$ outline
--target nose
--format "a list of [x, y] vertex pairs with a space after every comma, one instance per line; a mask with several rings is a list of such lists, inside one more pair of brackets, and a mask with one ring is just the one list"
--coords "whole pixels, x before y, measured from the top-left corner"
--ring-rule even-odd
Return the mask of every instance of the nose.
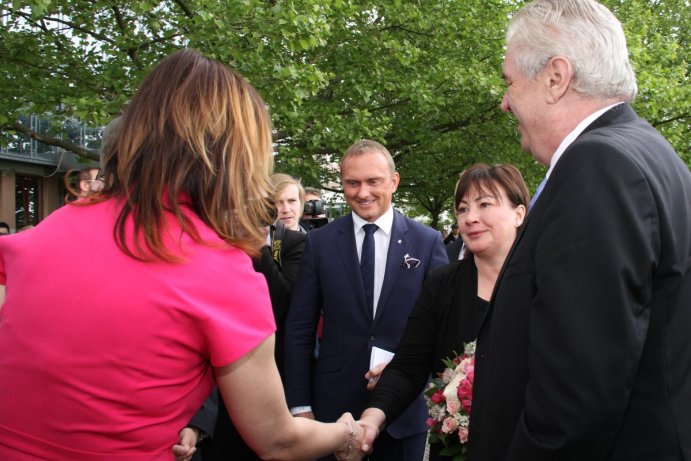
[[290, 209], [287, 203], [282, 203], [278, 205], [278, 211], [283, 214], [289, 213]]
[[511, 110], [508, 97], [508, 92], [505, 92], [500, 105], [502, 111], [506, 113], [512, 112], [511, 111]]
[[477, 210], [476, 208], [471, 206], [465, 214], [465, 222], [468, 223], [473, 223], [478, 221], [478, 215]]
[[367, 185], [365, 184], [361, 184], [358, 188], [357, 193], [357, 197], [360, 198], [364, 198], [368, 197], [369, 193], [369, 189]]

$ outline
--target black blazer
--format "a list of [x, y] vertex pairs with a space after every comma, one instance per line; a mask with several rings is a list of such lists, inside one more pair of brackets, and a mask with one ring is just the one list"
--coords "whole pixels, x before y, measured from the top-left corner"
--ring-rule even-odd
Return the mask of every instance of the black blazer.
[[458, 261], [460, 253], [463, 247], [463, 239], [459, 238], [452, 242], [446, 245], [445, 248], [450, 262]]
[[639, 118], [626, 103], [609, 110], [588, 127], [564, 152], [530, 213], [498, 279], [490, 310], [480, 332], [476, 361], [473, 406], [470, 428], [469, 459], [473, 461], [512, 460], [627, 460], [691, 460], [691, 342], [688, 338], [691, 322], [691, 174], [671, 147], [651, 125]]
[[276, 231], [275, 235], [280, 235], [281, 244], [280, 249], [280, 264], [276, 262], [268, 246], [262, 248], [260, 257], [253, 260], [255, 271], [262, 273], [266, 278], [277, 328], [275, 342], [276, 346], [275, 355], [278, 368], [282, 378], [284, 374], [284, 359], [285, 325], [292, 294], [292, 288], [296, 280], [305, 244], [306, 233], [284, 229], [280, 232]]
[[460, 261], [452, 262], [431, 272], [425, 283], [408, 319], [405, 330], [395, 356], [385, 369], [369, 401], [368, 407], [378, 408], [385, 412], [387, 421], [394, 421], [422, 391], [427, 383], [431, 373], [436, 376], [445, 369], [442, 359], [451, 358], [463, 351], [464, 344], [476, 339], [480, 322], [485, 314], [488, 304], [477, 300], [477, 270], [472, 258]]

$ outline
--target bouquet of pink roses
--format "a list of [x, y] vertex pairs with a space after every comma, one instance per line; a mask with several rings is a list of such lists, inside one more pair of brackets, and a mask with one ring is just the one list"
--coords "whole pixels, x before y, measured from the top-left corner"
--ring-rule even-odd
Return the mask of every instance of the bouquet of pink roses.
[[429, 415], [427, 422], [429, 429], [429, 437], [430, 443], [442, 443], [445, 447], [440, 451], [441, 455], [450, 457], [454, 461], [464, 461], [471, 409], [474, 375], [475, 353], [476, 340], [465, 345], [463, 354], [452, 359], [447, 359], [443, 361], [447, 368], [431, 381], [425, 392]]

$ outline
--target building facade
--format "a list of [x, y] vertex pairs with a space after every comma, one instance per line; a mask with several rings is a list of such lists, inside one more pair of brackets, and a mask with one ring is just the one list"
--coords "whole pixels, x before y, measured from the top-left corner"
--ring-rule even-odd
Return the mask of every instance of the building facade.
[[[0, 145], [0, 221], [8, 223], [13, 233], [27, 227], [36, 225], [53, 211], [63, 205], [66, 191], [64, 184], [64, 176], [68, 171], [89, 166], [98, 166], [97, 162], [85, 162], [74, 154], [57, 147], [43, 144], [20, 133], [7, 135]], [[60, 127], [66, 130], [66, 140], [85, 148], [96, 150], [100, 148], [102, 129], [92, 129], [78, 123], [68, 122]], [[21, 123], [39, 133], [50, 135], [53, 128], [49, 120], [34, 115], [20, 118]]]

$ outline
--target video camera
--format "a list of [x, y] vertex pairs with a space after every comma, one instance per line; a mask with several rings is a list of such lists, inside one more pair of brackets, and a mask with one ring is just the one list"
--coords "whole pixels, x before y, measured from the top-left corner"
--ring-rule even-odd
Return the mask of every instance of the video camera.
[[324, 208], [324, 203], [320, 200], [310, 200], [305, 202], [303, 212], [304, 215], [315, 216], [320, 215], [325, 213]]
[[322, 216], [325, 212], [324, 203], [320, 200], [310, 200], [305, 202], [303, 210], [303, 216], [300, 222], [309, 230], [316, 229], [328, 224], [328, 217]]

